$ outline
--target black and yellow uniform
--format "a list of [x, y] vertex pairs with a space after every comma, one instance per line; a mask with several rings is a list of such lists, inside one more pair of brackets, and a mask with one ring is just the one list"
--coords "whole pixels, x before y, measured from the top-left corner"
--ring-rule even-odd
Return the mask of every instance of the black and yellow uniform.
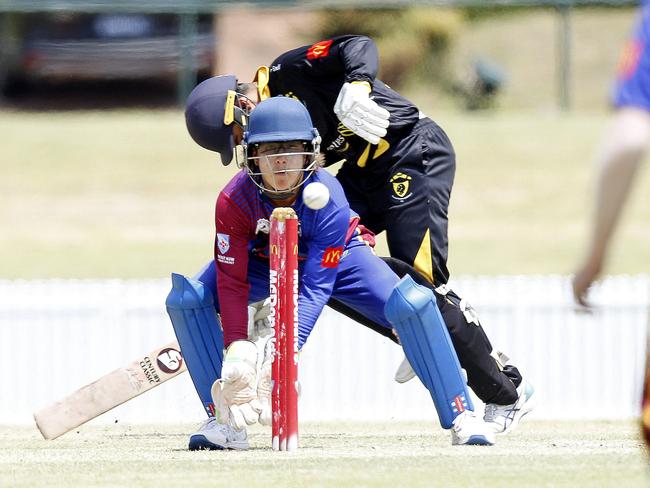
[[[412, 265], [434, 284], [445, 284], [450, 276], [447, 268], [448, 244], [448, 206], [455, 173], [455, 154], [451, 143], [445, 133], [435, 122], [421, 114], [416, 106], [376, 78], [378, 63], [378, 54], [374, 42], [367, 37], [348, 35], [294, 49], [279, 56], [262, 76], [258, 75], [258, 88], [261, 94], [282, 95], [297, 98], [306, 105], [322, 138], [321, 150], [326, 158], [326, 166], [346, 159], [337, 176], [353, 209], [360, 214], [362, 222], [375, 233], [386, 232], [389, 249], [392, 256]], [[389, 125], [386, 136], [376, 145], [371, 145], [343, 125], [332, 110], [344, 82], [367, 81], [372, 89], [370, 97], [390, 113]]]
[[[345, 160], [337, 175], [352, 209], [361, 216], [361, 222], [376, 234], [385, 230], [391, 256], [385, 260], [400, 277], [410, 273], [418, 281], [432, 288], [446, 283], [449, 277], [447, 266], [448, 246], [448, 208], [455, 172], [455, 154], [450, 140], [438, 125], [420, 112], [416, 106], [376, 78], [379, 54], [372, 40], [364, 36], [348, 35], [291, 50], [278, 57], [271, 66], [259, 68], [256, 79], [261, 98], [280, 95], [296, 98], [305, 104], [322, 138], [321, 150], [326, 158], [326, 166]], [[507, 405], [517, 401], [516, 388], [522, 381], [519, 371], [513, 366], [500, 367], [491, 355], [492, 347], [478, 321], [467, 321], [468, 311], [460, 309], [460, 298], [450, 290], [436, 293], [437, 301], [462, 365], [467, 371], [469, 384], [483, 402]], [[374, 146], [356, 135], [341, 123], [332, 109], [344, 82], [369, 82], [372, 99], [391, 114], [386, 136]], [[331, 307], [381, 333], [386, 333], [371, 321], [331, 299]]]

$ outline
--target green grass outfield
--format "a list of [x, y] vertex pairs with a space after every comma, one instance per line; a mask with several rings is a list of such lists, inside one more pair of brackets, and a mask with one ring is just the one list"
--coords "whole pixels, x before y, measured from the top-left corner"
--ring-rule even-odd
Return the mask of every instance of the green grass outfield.
[[650, 479], [650, 457], [639, 439], [636, 422], [547, 422], [529, 421], [508, 437], [501, 437], [494, 447], [451, 446], [448, 434], [431, 426], [413, 423], [337, 424], [305, 424], [301, 426], [301, 447], [297, 453], [277, 453], [270, 449], [270, 432], [257, 426], [250, 435], [251, 447], [249, 451], [190, 452], [186, 450], [187, 434], [193, 426], [130, 427], [126, 426], [88, 427], [53, 441], [44, 441], [34, 428], [0, 427], [0, 486], [22, 487], [35, 486], [95, 487], [99, 486], [132, 487], [188, 486], [255, 487], [285, 486], [300, 487], [385, 487], [484, 486], [488, 487], [593, 486], [646, 487]]
[[[213, 242], [213, 210], [217, 192], [234, 173], [235, 167], [223, 168], [211, 153], [196, 146], [186, 133], [182, 112], [173, 110], [150, 111], [0, 112], [0, 278], [96, 277], [164, 277], [171, 271], [193, 274], [211, 255]], [[570, 273], [585, 241], [589, 214], [592, 155], [608, 119], [606, 113], [536, 114], [531, 112], [470, 115], [448, 112], [438, 113], [423, 106], [449, 132], [458, 152], [458, 169], [450, 213], [450, 265], [454, 274]], [[650, 185], [648, 171], [644, 167], [617, 237], [606, 273], [650, 273]]]

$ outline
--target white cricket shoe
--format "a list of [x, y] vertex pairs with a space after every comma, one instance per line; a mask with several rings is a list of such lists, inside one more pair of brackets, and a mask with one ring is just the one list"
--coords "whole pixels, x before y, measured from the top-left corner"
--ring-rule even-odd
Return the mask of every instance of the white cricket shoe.
[[407, 358], [405, 357], [399, 366], [396, 372], [394, 377], [395, 381], [402, 384], [407, 382], [414, 378], [416, 375], [409, 362]]
[[198, 450], [215, 450], [230, 449], [245, 450], [249, 448], [249, 444], [247, 438], [247, 433], [245, 428], [238, 430], [228, 424], [219, 424], [214, 417], [210, 417], [199, 427], [198, 431], [190, 436], [188, 449], [191, 451]]
[[487, 404], [485, 410], [484, 421], [490, 425], [496, 434], [506, 434], [515, 428], [524, 416], [534, 409], [536, 401], [534, 394], [534, 389], [530, 383], [523, 379], [520, 385], [517, 389], [518, 398], [515, 403], [508, 405]]
[[[407, 358], [404, 357], [397, 370], [394, 376], [394, 380], [398, 383], [402, 384], [407, 382], [416, 377], [416, 374]], [[465, 369], [461, 368], [461, 373], [464, 379], [465, 383], [467, 383], [467, 373]]]
[[452, 445], [485, 445], [489, 446], [495, 444], [495, 434], [492, 428], [482, 420], [472, 411], [466, 410], [460, 414], [455, 418], [451, 429]]

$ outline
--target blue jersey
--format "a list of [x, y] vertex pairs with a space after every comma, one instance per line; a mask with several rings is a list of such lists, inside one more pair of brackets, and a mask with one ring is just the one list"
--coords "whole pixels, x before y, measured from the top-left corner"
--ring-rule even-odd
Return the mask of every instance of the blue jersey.
[[[247, 305], [249, 300], [251, 283], [251, 268], [263, 268], [256, 275], [264, 275], [268, 282], [268, 246], [269, 220], [274, 207], [271, 200], [255, 185], [246, 172], [242, 171], [233, 178], [219, 195], [216, 208], [216, 232], [215, 253], [217, 288], [225, 345], [237, 340], [247, 338]], [[319, 181], [326, 185], [330, 193], [330, 199], [327, 205], [318, 211], [310, 209], [304, 205], [300, 194], [292, 206], [296, 212], [300, 223], [299, 235], [300, 287], [298, 303], [299, 315], [299, 336], [301, 345], [306, 340], [323, 308], [331, 296], [336, 278], [338, 263], [357, 225], [358, 217], [350, 208], [343, 191], [337, 180], [324, 169], [313, 173], [308, 183]], [[268, 283], [265, 289], [268, 294]]]
[[618, 107], [632, 106], [650, 110], [650, 1], [645, 0], [641, 6], [632, 37], [625, 45], [619, 66], [616, 83], [613, 94], [613, 104]]

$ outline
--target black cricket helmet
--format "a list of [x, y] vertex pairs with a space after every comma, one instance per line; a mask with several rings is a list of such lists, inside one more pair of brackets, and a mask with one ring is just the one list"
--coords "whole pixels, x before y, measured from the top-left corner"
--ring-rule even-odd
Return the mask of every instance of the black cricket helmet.
[[247, 130], [249, 113], [247, 108], [241, 103], [245, 96], [237, 92], [237, 78], [233, 75], [222, 75], [210, 78], [197, 85], [190, 94], [186, 102], [185, 115], [186, 124], [189, 134], [195, 142], [204, 148], [219, 153], [223, 164], [228, 165], [233, 158], [234, 141], [233, 137], [232, 124], [236, 124], [241, 127], [243, 131]]

